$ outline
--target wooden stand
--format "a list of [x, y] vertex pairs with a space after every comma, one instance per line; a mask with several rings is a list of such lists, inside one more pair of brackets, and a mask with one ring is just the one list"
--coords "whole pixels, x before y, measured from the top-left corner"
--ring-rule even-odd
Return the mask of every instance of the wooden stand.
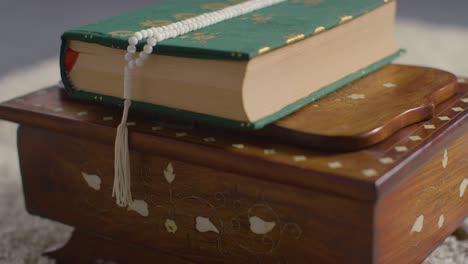
[[[65, 100], [57, 88], [47, 89], [0, 105], [0, 117], [19, 123], [18, 146], [27, 209], [32, 214], [49, 218], [77, 227], [73, 238], [65, 248], [47, 254], [63, 263], [85, 263], [98, 259], [126, 263], [377, 263], [420, 263], [449, 235], [459, 226], [468, 214], [468, 179], [466, 175], [468, 150], [468, 84], [453, 84], [453, 78], [442, 72], [447, 88], [434, 90], [445, 94], [455, 88], [458, 93], [443, 102], [428, 101], [430, 106], [419, 107], [407, 112], [408, 104], [404, 104], [405, 113], [421, 113], [407, 116], [405, 121], [427, 117], [428, 108], [431, 116], [427, 121], [413, 124], [390, 135], [387, 128], [379, 135], [386, 139], [375, 145], [353, 152], [323, 152], [270, 139], [280, 134], [270, 133], [267, 137], [203, 128], [182, 129], [164, 126], [133, 115], [128, 121], [135, 123], [130, 132], [133, 205], [128, 208], [118, 207], [112, 197], [114, 136], [121, 110]], [[417, 78], [402, 67], [399, 75], [395, 73], [380, 77], [386, 83], [393, 83], [393, 93], [389, 92], [389, 103], [378, 108], [396, 107], [391, 94], [401, 98], [402, 93], [415, 91], [411, 86], [399, 86], [409, 79], [427, 83], [426, 78], [436, 78], [434, 70], [423, 71]], [[344, 104], [355, 104], [358, 92], [352, 85], [339, 91]], [[302, 127], [280, 122], [272, 126], [283, 126], [292, 135]], [[382, 116], [386, 111], [369, 109], [369, 113]], [[380, 134], [373, 130], [368, 139]], [[380, 124], [374, 122], [365, 130]]]
[[120, 264], [127, 263], [154, 264], [156, 260], [161, 263], [168, 263], [183, 264], [194, 263], [189, 261], [181, 259], [165, 254], [154, 249], [146, 249], [140, 246], [127, 244], [110, 239], [87, 234], [78, 230], [75, 230], [69, 242], [63, 247], [54, 251], [44, 253], [44, 255], [55, 260], [57, 264]]

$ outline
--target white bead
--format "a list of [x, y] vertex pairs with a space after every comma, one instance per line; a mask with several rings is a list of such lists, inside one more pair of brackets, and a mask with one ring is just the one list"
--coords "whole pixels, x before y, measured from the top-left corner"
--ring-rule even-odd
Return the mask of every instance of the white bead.
[[183, 26], [178, 28], [178, 33], [179, 31], [178, 35], [182, 35], [186, 33], [185, 29]]
[[153, 47], [157, 44], [157, 40], [153, 37], [150, 37], [149, 39], [148, 37], [147, 44]]
[[131, 61], [133, 58], [133, 54], [131, 53], [126, 53], [125, 56], [125, 60], [127, 61]]
[[168, 33], [169, 33], [169, 37], [171, 38], [175, 38], [177, 36], [177, 32], [175, 30], [171, 29]]
[[136, 36], [137, 40], [142, 40], [143, 36], [142, 33], [138, 32], [135, 32], [134, 35], [135, 38]]
[[135, 53], [136, 51], [136, 47], [134, 45], [130, 45], [127, 47], [127, 51], [130, 53]]
[[160, 42], [164, 40], [164, 36], [163, 33], [158, 32], [153, 36], [155, 37], [157, 42]]
[[144, 52], [148, 54], [151, 54], [153, 50], [153, 47], [149, 45], [145, 45], [143, 51]]
[[152, 29], [147, 29], [146, 32], [147, 32], [147, 36], [149, 37], [153, 37], [154, 33]]
[[138, 44], [138, 40], [137, 37], [133, 36], [131, 37], [130, 37], [128, 41], [131, 46], [136, 46]]
[[[176, 37], [220, 22], [231, 18], [246, 14], [253, 11], [282, 2], [287, 0], [251, 0], [219, 10], [203, 14], [161, 27], [153, 27], [136, 32], [128, 40], [129, 44], [125, 58], [128, 62], [125, 71], [124, 85], [125, 89], [125, 98], [130, 99], [132, 71], [136, 66], [140, 67], [144, 66], [145, 60], [153, 53], [154, 49], [158, 43], [164, 40]], [[147, 39], [143, 51], [139, 53], [139, 57], [134, 60], [134, 55], [137, 51], [136, 45], [143, 39]]]
[[146, 60], [149, 56], [150, 55], [144, 52], [140, 52], [139, 55], [139, 57], [145, 60], [145, 58]]
[[196, 24], [194, 23], [190, 23], [189, 25], [188, 23], [189, 31], [189, 32], [192, 31], [196, 30]]
[[136, 66], [141, 67], [144, 65], [144, 60], [140, 58], [138, 58], [135, 62]]

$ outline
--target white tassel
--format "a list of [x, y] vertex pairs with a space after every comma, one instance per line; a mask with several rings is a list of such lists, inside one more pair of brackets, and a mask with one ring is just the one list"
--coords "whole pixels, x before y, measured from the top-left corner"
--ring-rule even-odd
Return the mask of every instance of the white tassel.
[[128, 143], [128, 134], [127, 121], [129, 109], [131, 104], [131, 100], [127, 99], [124, 102], [124, 109], [121, 122], [117, 129], [116, 137], [115, 142], [115, 151], [114, 168], [115, 172], [114, 179], [113, 192], [112, 196], [116, 198], [117, 205], [122, 207], [126, 207], [132, 204], [131, 185], [131, 178], [130, 161]]
[[[132, 74], [135, 67], [143, 67], [145, 61], [152, 52], [157, 43], [166, 39], [173, 38], [201, 28], [209, 26], [234, 17], [240, 16], [259, 9], [286, 1], [287, 0], [249, 0], [223, 9], [204, 14], [162, 27], [143, 30], [139, 32], [135, 32], [133, 36], [129, 37], [128, 42], [127, 52], [124, 57], [128, 62], [124, 72], [124, 110], [121, 122], [117, 129], [115, 142], [114, 173], [113, 197], [115, 197], [117, 205], [123, 207], [130, 206], [133, 202], [131, 192], [131, 180], [130, 161], [128, 143], [128, 133], [127, 122], [128, 114], [131, 103], [132, 81]], [[136, 47], [140, 40], [149, 37], [142, 51], [137, 59], [133, 58], [137, 50]]]

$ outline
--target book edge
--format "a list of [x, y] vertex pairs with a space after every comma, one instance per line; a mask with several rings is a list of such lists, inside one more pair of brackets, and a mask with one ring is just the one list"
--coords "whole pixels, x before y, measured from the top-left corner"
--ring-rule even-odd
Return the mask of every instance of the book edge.
[[[188, 120], [217, 126], [240, 130], [257, 130], [262, 128], [269, 124], [274, 122], [323, 97], [354, 81], [375, 71], [390, 63], [402, 54], [405, 50], [398, 50], [398, 51], [374, 63], [335, 82], [316, 91], [305, 97], [286, 106], [280, 110], [274, 113], [254, 122], [245, 122], [234, 120], [178, 109], [136, 101], [134, 101], [131, 108], [142, 111], [160, 113], [175, 116], [184, 120]], [[64, 64], [65, 51], [67, 46], [65, 40], [62, 44], [60, 58], [60, 70], [62, 79], [67, 93], [70, 97], [75, 99], [94, 102], [107, 105], [111, 105], [121, 107], [123, 106], [123, 99], [74, 89], [68, 74], [65, 69]]]

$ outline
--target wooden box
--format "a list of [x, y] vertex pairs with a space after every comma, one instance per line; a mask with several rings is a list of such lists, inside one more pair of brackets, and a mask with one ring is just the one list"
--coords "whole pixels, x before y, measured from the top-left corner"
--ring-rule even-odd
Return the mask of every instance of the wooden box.
[[[173, 126], [155, 119], [135, 115], [129, 118], [133, 203], [128, 209], [117, 206], [112, 198], [114, 143], [115, 131], [122, 110], [66, 100], [56, 86], [5, 103], [0, 106], [0, 118], [20, 123], [18, 144], [26, 205], [30, 213], [59, 221], [77, 227], [67, 247], [49, 254], [64, 263], [87, 263], [94, 259], [111, 260], [120, 263], [420, 263], [449, 235], [459, 226], [468, 214], [468, 141], [467, 128], [468, 84], [458, 83], [453, 75], [430, 69], [399, 66], [390, 66], [365, 79], [348, 86], [298, 113], [257, 133], [249, 134], [189, 126]], [[329, 119], [329, 128], [313, 118]], [[355, 127], [365, 131], [357, 133]]]

